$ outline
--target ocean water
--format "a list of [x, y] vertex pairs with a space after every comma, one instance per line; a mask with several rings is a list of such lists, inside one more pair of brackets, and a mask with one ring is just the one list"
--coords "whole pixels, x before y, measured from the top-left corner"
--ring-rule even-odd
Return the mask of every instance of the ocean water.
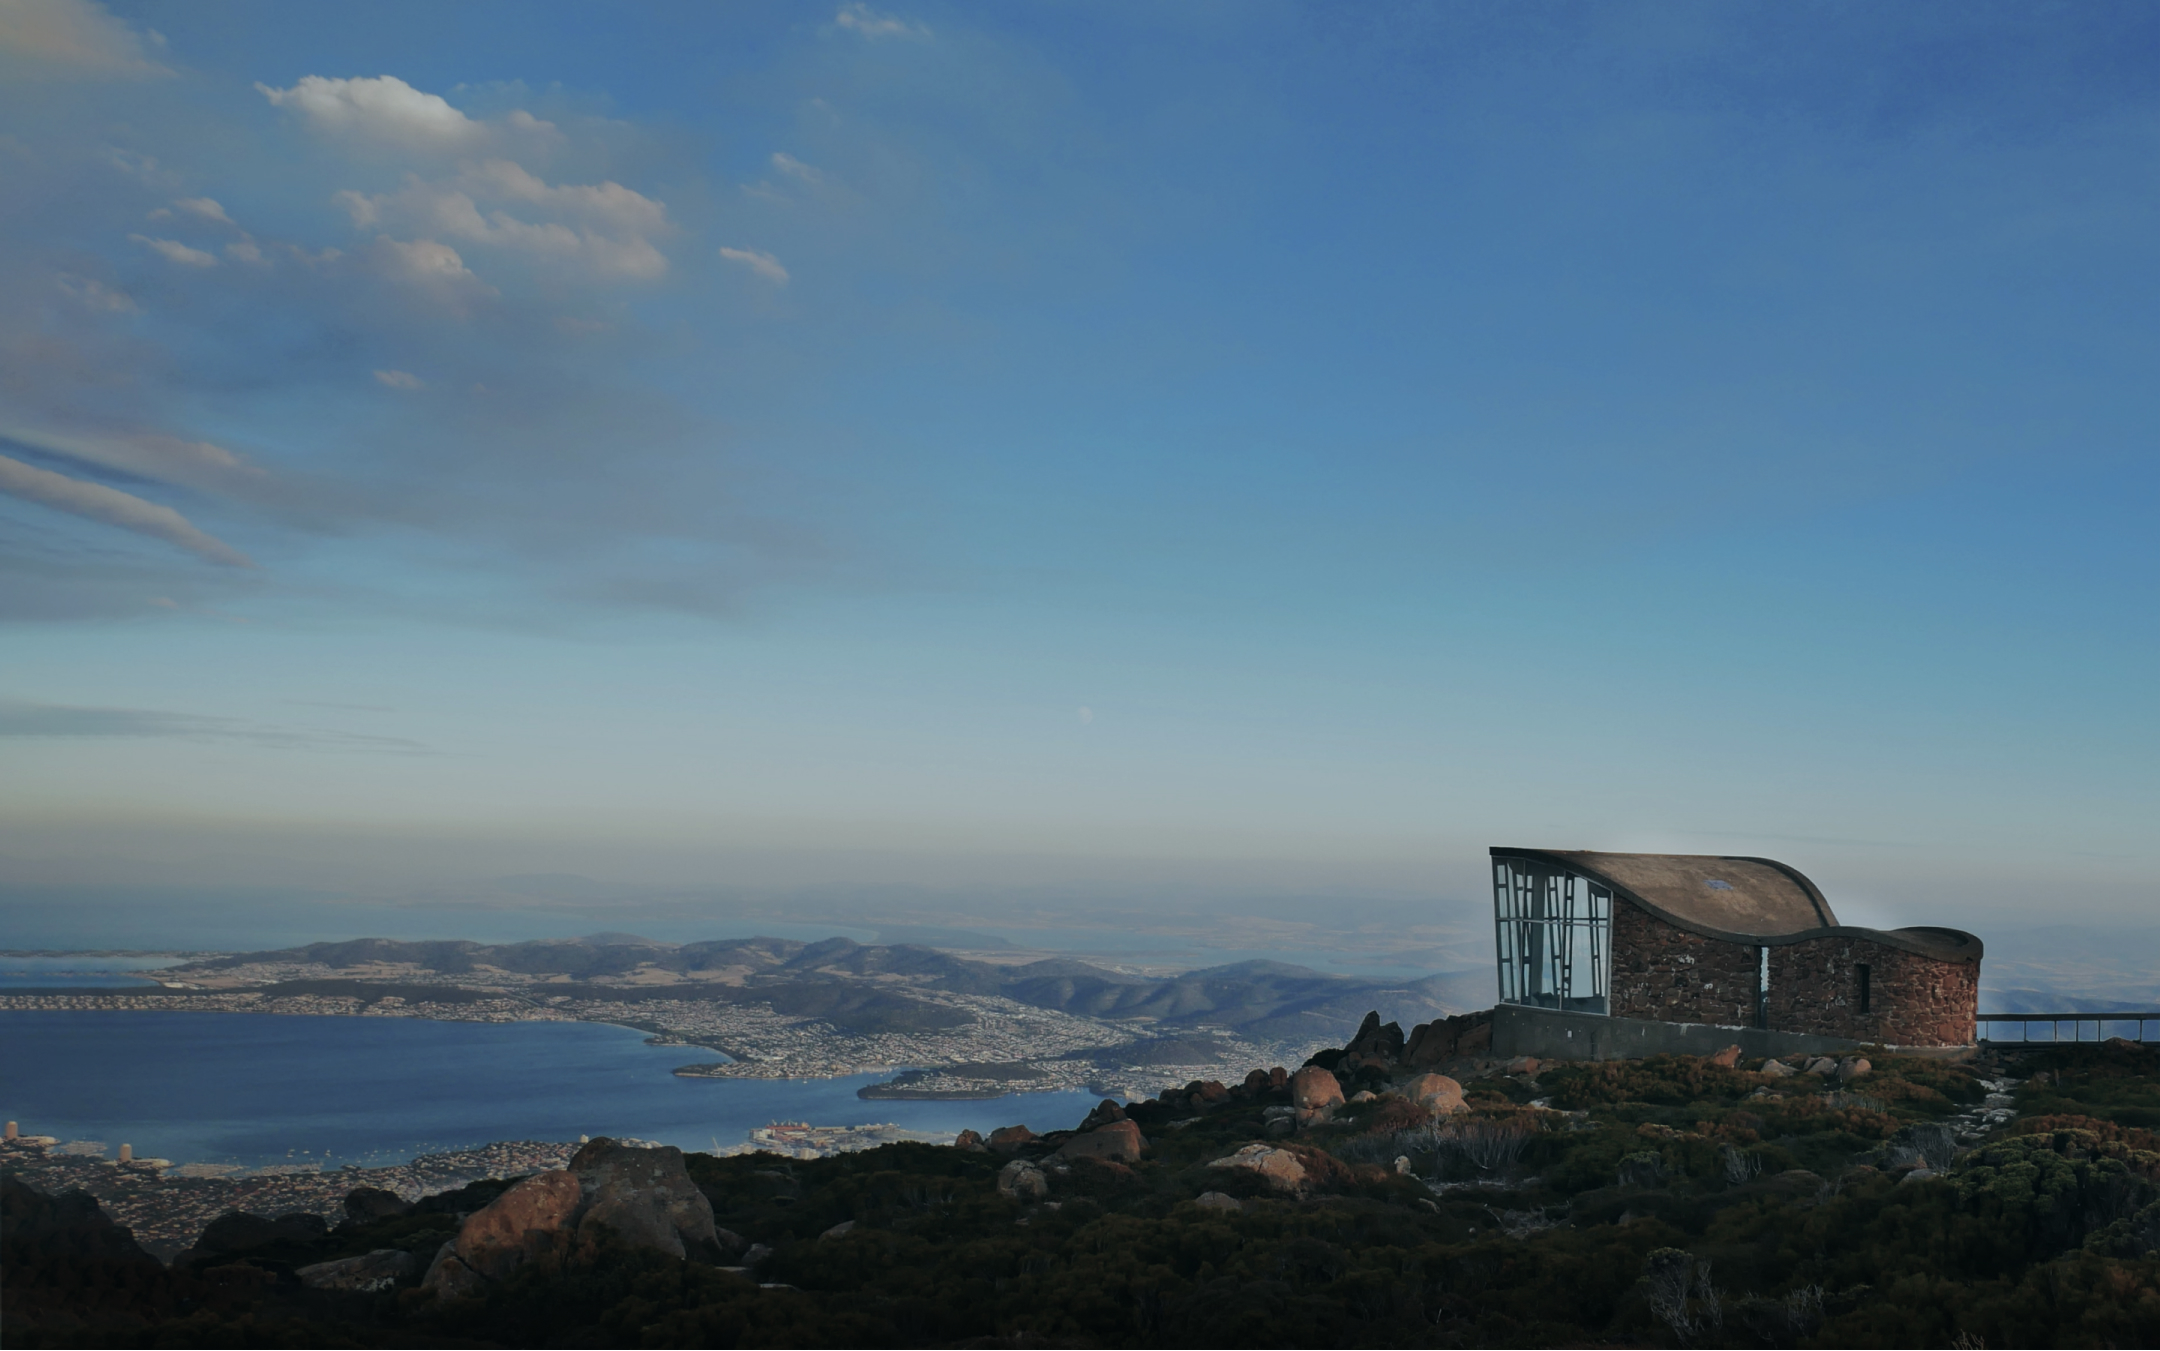
[[155, 989], [153, 971], [181, 964], [180, 958], [155, 958], [92, 956], [0, 956], [0, 991], [42, 988], [102, 989], [125, 988]]
[[748, 1130], [781, 1119], [842, 1126], [886, 1121], [919, 1131], [988, 1130], [1019, 1122], [1041, 1131], [1075, 1126], [1096, 1100], [1083, 1092], [1040, 1093], [969, 1102], [863, 1101], [854, 1092], [882, 1075], [823, 1080], [724, 1080], [676, 1078], [674, 1067], [715, 1058], [701, 1047], [648, 1047], [640, 1030], [591, 1023], [450, 1023], [417, 1019], [136, 1011], [0, 1011], [0, 1114], [30, 1134], [134, 1146], [137, 1155], [182, 1163], [376, 1165], [404, 1162], [417, 1154], [505, 1140], [573, 1140], [581, 1134], [631, 1136], [697, 1150], [742, 1143]]

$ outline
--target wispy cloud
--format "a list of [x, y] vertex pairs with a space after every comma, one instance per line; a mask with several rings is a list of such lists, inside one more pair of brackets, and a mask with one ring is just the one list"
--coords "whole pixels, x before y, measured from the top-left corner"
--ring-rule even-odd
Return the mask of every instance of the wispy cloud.
[[723, 246], [717, 251], [721, 258], [745, 267], [778, 285], [785, 285], [791, 279], [788, 271], [772, 254], [760, 251], [739, 249]]
[[246, 555], [195, 527], [176, 510], [107, 486], [72, 478], [0, 455], [0, 492], [56, 510], [166, 541], [211, 562], [249, 569], [255, 565]]
[[150, 57], [149, 50], [163, 45], [163, 39], [151, 29], [140, 33], [90, 0], [0, 0], [0, 55], [17, 58], [22, 64], [17, 75], [128, 78], [170, 76], [173, 72]]
[[217, 261], [214, 255], [191, 247], [176, 240], [148, 237], [138, 234], [130, 234], [129, 240], [150, 249], [176, 264], [196, 268], [214, 267]]
[[412, 373], [399, 370], [379, 369], [373, 372], [375, 379], [385, 387], [400, 390], [416, 390], [424, 387], [424, 381]]
[[285, 90], [258, 83], [254, 86], [274, 105], [299, 111], [313, 129], [335, 135], [363, 138], [405, 147], [462, 149], [481, 138], [484, 128], [440, 96], [424, 92], [391, 75], [348, 79], [307, 75]]
[[835, 26], [870, 40], [897, 38], [929, 38], [932, 31], [922, 23], [878, 12], [865, 3], [850, 3], [841, 7], [834, 20]]
[[0, 738], [167, 738], [200, 741], [240, 742], [270, 749], [415, 754], [433, 753], [426, 744], [409, 739], [320, 728], [283, 726], [240, 719], [157, 710], [59, 705], [17, 700], [0, 700]]

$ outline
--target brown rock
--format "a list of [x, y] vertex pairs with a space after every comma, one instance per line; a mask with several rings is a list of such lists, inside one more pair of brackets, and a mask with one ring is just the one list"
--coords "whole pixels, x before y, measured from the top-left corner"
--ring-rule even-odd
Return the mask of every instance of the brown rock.
[[1539, 1073], [1540, 1063], [1535, 1057], [1519, 1056], [1507, 1062], [1503, 1072], [1513, 1075], [1529, 1078], [1533, 1078]]
[[1128, 1163], [1138, 1161], [1147, 1143], [1137, 1124], [1127, 1121], [1119, 1121], [1073, 1136], [1057, 1151], [1059, 1157], [1105, 1159]]
[[1198, 1096], [1210, 1103], [1226, 1101], [1230, 1095], [1228, 1088], [1218, 1081], [1207, 1081], [1200, 1084], [1195, 1091]]
[[412, 1209], [412, 1204], [391, 1191], [374, 1187], [359, 1187], [346, 1194], [343, 1204], [348, 1224], [362, 1225], [401, 1215]]
[[1121, 1105], [1112, 1099], [1103, 1099], [1084, 1119], [1078, 1129], [1088, 1131], [1109, 1123], [1127, 1119], [1127, 1115]]
[[1770, 1059], [1765, 1061], [1759, 1072], [1764, 1075], [1775, 1078], [1790, 1077], [1798, 1073], [1794, 1068], [1776, 1059]]
[[987, 1144], [991, 1150], [1003, 1153], [1011, 1153], [1038, 1138], [1026, 1125], [1015, 1125], [994, 1130], [988, 1138]]
[[987, 1152], [987, 1148], [980, 1133], [970, 1129], [959, 1132], [954, 1142], [954, 1148], [970, 1152]]
[[440, 1289], [456, 1275], [444, 1271], [446, 1258], [475, 1276], [489, 1280], [503, 1279], [571, 1223], [583, 1198], [578, 1175], [567, 1170], [552, 1170], [524, 1179], [464, 1221], [445, 1254], [439, 1255], [427, 1278], [427, 1283]]
[[1262, 1177], [1272, 1189], [1285, 1192], [1300, 1192], [1306, 1183], [1307, 1172], [1299, 1156], [1289, 1150], [1258, 1143], [1245, 1146], [1233, 1154], [1210, 1162], [1207, 1166], [1213, 1168], [1236, 1168], [1251, 1171]]
[[1348, 1099], [1349, 1103], [1360, 1104], [1376, 1101], [1379, 1096], [1369, 1090], [1360, 1090]]
[[1272, 1086], [1268, 1070], [1256, 1068], [1249, 1073], [1244, 1082], [1244, 1086], [1248, 1093], [1258, 1094], [1267, 1092]]
[[1491, 1013], [1479, 1012], [1434, 1021], [1414, 1028], [1402, 1053], [1402, 1062], [1414, 1068], [1424, 1068], [1441, 1065], [1457, 1059], [1474, 1057], [1490, 1049]]
[[1872, 1068], [1871, 1062], [1863, 1057], [1852, 1057], [1840, 1062], [1835, 1075], [1842, 1082], [1847, 1082], [1870, 1073]]
[[1290, 1081], [1293, 1105], [1303, 1112], [1343, 1104], [1344, 1098], [1339, 1082], [1331, 1072], [1316, 1066], [1307, 1066], [1297, 1071]]
[[1449, 1114], [1466, 1110], [1461, 1085], [1453, 1078], [1437, 1074], [1425, 1074], [1408, 1081], [1401, 1090], [1410, 1100], [1436, 1115]]
[[1268, 1070], [1270, 1089], [1279, 1090], [1287, 1086], [1290, 1079], [1290, 1073], [1283, 1067], [1277, 1066]]
[[1726, 1068], [1732, 1068], [1736, 1067], [1741, 1057], [1742, 1049], [1739, 1045], [1733, 1044], [1709, 1057], [1709, 1063]]

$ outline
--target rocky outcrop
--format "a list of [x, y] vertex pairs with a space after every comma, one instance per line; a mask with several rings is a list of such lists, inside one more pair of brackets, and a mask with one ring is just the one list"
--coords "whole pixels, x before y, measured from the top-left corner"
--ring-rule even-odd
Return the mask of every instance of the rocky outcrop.
[[178, 1267], [203, 1265], [235, 1254], [281, 1242], [314, 1243], [327, 1235], [328, 1225], [321, 1216], [305, 1212], [293, 1212], [270, 1218], [238, 1211], [228, 1211], [209, 1224], [193, 1246], [175, 1256], [173, 1266]]
[[363, 1255], [300, 1267], [295, 1273], [302, 1285], [314, 1289], [366, 1293], [371, 1293], [393, 1289], [413, 1271], [417, 1264], [412, 1252], [395, 1249], [379, 1249]]
[[1207, 1191], [1196, 1198], [1195, 1204], [1203, 1209], [1231, 1212], [1242, 1211], [1243, 1202], [1220, 1191]]
[[971, 1129], [959, 1132], [954, 1141], [954, 1148], [968, 1152], [987, 1152], [987, 1147], [981, 1135], [975, 1131]]
[[1390, 1066], [1399, 1061], [1405, 1049], [1405, 1037], [1399, 1024], [1392, 1022], [1382, 1025], [1376, 1009], [1366, 1015], [1358, 1031], [1344, 1048], [1346, 1062], [1361, 1060]]
[[360, 1187], [349, 1192], [344, 1199], [343, 1206], [347, 1223], [358, 1226], [372, 1223], [405, 1214], [413, 1209], [413, 1205], [393, 1192], [377, 1187]]
[[1234, 1154], [1211, 1161], [1207, 1167], [1245, 1170], [1258, 1175], [1274, 1190], [1289, 1193], [1302, 1192], [1307, 1180], [1307, 1171], [1300, 1157], [1290, 1150], [1256, 1143], [1244, 1146]]
[[1450, 1114], [1466, 1110], [1461, 1084], [1449, 1076], [1430, 1073], [1412, 1078], [1401, 1089], [1404, 1096], [1434, 1115]]
[[1094, 1130], [1109, 1123], [1127, 1120], [1127, 1114], [1121, 1105], [1114, 1100], [1105, 1098], [1083, 1120], [1077, 1129], [1084, 1132]]
[[1057, 1150], [1057, 1156], [1070, 1159], [1098, 1159], [1126, 1163], [1138, 1162], [1147, 1144], [1138, 1125], [1128, 1120], [1118, 1120], [1071, 1137]]
[[1731, 1044], [1708, 1058], [1710, 1064], [1725, 1068], [1733, 1068], [1737, 1066], [1742, 1054], [1742, 1048], [1737, 1044]]
[[1459, 1060], [1486, 1056], [1491, 1050], [1492, 1014], [1488, 1011], [1451, 1017], [1415, 1026], [1403, 1048], [1402, 1063], [1411, 1068], [1433, 1068]]
[[604, 1226], [632, 1246], [656, 1248], [678, 1258], [687, 1255], [692, 1245], [705, 1251], [717, 1242], [711, 1205], [687, 1175], [681, 1151], [673, 1146], [638, 1148], [623, 1146], [603, 1137], [585, 1144], [571, 1160], [569, 1170], [579, 1179], [583, 1202], [577, 1222], [581, 1233], [592, 1235]]
[[476, 1295], [567, 1235], [593, 1239], [610, 1233], [621, 1242], [682, 1257], [694, 1249], [711, 1256], [741, 1243], [723, 1244], [708, 1202], [688, 1177], [679, 1148], [633, 1148], [601, 1136], [582, 1146], [567, 1168], [529, 1176], [465, 1219], [456, 1236], [438, 1252], [422, 1284], [447, 1295]]
[[150, 1263], [157, 1261], [136, 1243], [130, 1230], [112, 1221], [95, 1198], [79, 1190], [49, 1196], [12, 1175], [0, 1176], [0, 1240], [47, 1257], [85, 1258]]
[[1024, 1202], [1040, 1202], [1050, 1194], [1048, 1178], [1039, 1166], [1028, 1160], [1014, 1160], [1001, 1169], [996, 1181], [997, 1190], [1004, 1196]]
[[1002, 1153], [1012, 1153], [1038, 1138], [1034, 1132], [1024, 1125], [1014, 1125], [994, 1130], [988, 1138], [987, 1143], [989, 1149]]
[[1328, 1119], [1345, 1100], [1340, 1084], [1332, 1072], [1309, 1064], [1291, 1077], [1289, 1085], [1297, 1124], [1301, 1126]]

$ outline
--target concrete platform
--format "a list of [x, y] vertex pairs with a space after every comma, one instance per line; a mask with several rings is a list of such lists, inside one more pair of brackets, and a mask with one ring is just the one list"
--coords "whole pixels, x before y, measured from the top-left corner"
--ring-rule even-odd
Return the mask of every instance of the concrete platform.
[[[1711, 1055], [1737, 1042], [1746, 1058], [1783, 1057], [1798, 1054], [1848, 1054], [1862, 1044], [1849, 1039], [1755, 1028], [1668, 1022], [1562, 1011], [1500, 1003], [1493, 1008], [1492, 1054], [1497, 1057], [1533, 1056], [1541, 1059], [1618, 1060], [1661, 1054]], [[1965, 1048], [1928, 1048], [1926, 1054], [1944, 1054]]]

